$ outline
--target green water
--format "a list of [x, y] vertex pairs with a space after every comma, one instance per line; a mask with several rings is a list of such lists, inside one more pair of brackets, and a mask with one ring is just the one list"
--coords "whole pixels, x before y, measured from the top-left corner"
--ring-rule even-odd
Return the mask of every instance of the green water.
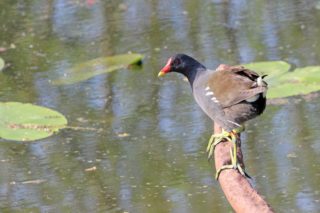
[[[309, 1], [290, 0], [275, 1], [247, 0], [232, 1], [218, 0], [193, 1], [139, 0], [124, 1], [48, 0], [44, 1], [28, 0], [1, 0], [0, 5], [0, 47], [16, 47], [0, 54], [11, 66], [0, 74], [0, 101], [14, 101], [34, 103], [58, 110], [68, 118], [70, 125], [92, 128], [92, 131], [64, 130], [52, 137], [31, 143], [0, 141], [0, 212], [217, 212], [228, 212], [232, 211], [214, 177], [212, 163], [207, 163], [205, 150], [207, 141], [211, 133], [211, 122], [200, 110], [193, 100], [189, 86], [180, 76], [173, 74], [162, 79], [157, 79], [157, 73], [171, 55], [177, 52], [184, 52], [192, 55], [211, 68], [217, 67], [220, 63], [235, 64], [267, 60], [285, 60], [298, 66], [320, 65], [320, 1]], [[269, 105], [263, 115], [247, 124], [247, 131], [242, 135], [243, 149], [247, 171], [253, 178], [251, 182], [277, 212], [320, 212], [320, 152], [319, 133], [320, 97], [309, 100], [290, 99], [288, 104], [275, 106]], [[82, 83], [66, 86], [54, 86], [48, 82], [50, 74], [63, 75], [64, 71], [75, 64], [99, 57], [130, 52], [145, 53], [144, 66], [137, 70], [125, 70], [98, 76]], [[95, 166], [96, 170], [90, 171]]]

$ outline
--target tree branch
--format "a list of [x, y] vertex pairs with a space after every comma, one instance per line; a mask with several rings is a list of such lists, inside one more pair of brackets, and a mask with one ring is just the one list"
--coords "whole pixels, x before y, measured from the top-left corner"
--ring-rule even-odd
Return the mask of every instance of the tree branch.
[[[233, 209], [237, 212], [243, 212], [247, 213], [254, 212], [266, 212], [270, 213], [274, 211], [271, 208], [261, 196], [257, 192], [251, 185], [247, 179], [243, 176], [235, 169], [226, 169], [221, 172], [218, 180], [223, 191], [226, 197]], [[220, 143], [216, 146], [214, 154], [215, 158], [215, 168], [218, 169], [222, 166], [226, 164], [231, 164], [230, 149], [233, 145], [229, 142], [225, 141], [225, 142]], [[237, 155], [239, 163], [244, 167], [243, 158], [241, 150], [241, 140], [238, 144], [238, 151]], [[214, 134], [221, 133], [222, 129], [218, 125], [214, 124]]]

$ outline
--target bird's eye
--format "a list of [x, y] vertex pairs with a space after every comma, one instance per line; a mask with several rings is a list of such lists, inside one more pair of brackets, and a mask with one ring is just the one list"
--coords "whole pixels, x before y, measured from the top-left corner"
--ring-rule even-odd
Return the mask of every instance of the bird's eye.
[[174, 66], [179, 66], [181, 63], [181, 59], [177, 58], [175, 58], [172, 64]]

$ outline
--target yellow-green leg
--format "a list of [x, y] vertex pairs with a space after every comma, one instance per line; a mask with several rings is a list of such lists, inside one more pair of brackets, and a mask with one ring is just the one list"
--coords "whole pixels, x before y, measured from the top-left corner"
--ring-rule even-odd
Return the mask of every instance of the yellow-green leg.
[[[244, 126], [240, 126], [240, 127], [233, 130], [230, 132], [228, 132], [224, 130], [222, 130], [222, 133], [216, 134], [212, 134], [209, 140], [206, 151], [207, 151], [208, 155], [208, 159], [210, 159], [212, 156], [214, 152], [215, 147], [221, 142], [225, 140], [232, 141], [231, 134], [232, 131], [235, 134], [242, 133], [240, 132], [244, 131]], [[234, 137], [233, 135], [233, 140], [236, 141], [235, 135]]]
[[243, 175], [250, 178], [250, 177], [244, 170], [238, 162], [237, 155], [237, 140], [236, 135], [244, 130], [244, 126], [242, 126], [238, 128], [231, 131], [232, 132], [227, 132], [223, 130], [222, 133], [218, 134], [213, 134], [210, 138], [207, 148], [208, 156], [209, 160], [212, 156], [214, 152], [215, 146], [224, 140], [224, 139], [229, 141], [232, 142], [233, 146], [230, 150], [231, 164], [222, 166], [216, 173], [215, 178], [218, 179], [221, 172], [226, 169], [238, 169], [239, 172]]
[[229, 165], [224, 165], [220, 168], [219, 169], [216, 173], [215, 178], [218, 180], [220, 174], [223, 170], [230, 169], [238, 169], [238, 170], [242, 175], [247, 177], [250, 178], [250, 177], [241, 166], [238, 162], [237, 155], [237, 139], [234, 133], [231, 132], [230, 134], [230, 138], [227, 138], [227, 140], [233, 143], [233, 147], [230, 150], [231, 164]]

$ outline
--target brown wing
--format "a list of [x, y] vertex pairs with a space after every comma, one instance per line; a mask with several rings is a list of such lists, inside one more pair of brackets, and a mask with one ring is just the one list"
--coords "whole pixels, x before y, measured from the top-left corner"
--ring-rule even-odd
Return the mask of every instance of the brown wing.
[[217, 71], [212, 74], [208, 80], [208, 85], [214, 93], [216, 98], [220, 103], [223, 108], [229, 107], [247, 99], [249, 99], [258, 94], [266, 92], [267, 88], [266, 83], [262, 86], [257, 84], [257, 80], [259, 76], [256, 72], [246, 69], [240, 66], [233, 66], [226, 69]]

